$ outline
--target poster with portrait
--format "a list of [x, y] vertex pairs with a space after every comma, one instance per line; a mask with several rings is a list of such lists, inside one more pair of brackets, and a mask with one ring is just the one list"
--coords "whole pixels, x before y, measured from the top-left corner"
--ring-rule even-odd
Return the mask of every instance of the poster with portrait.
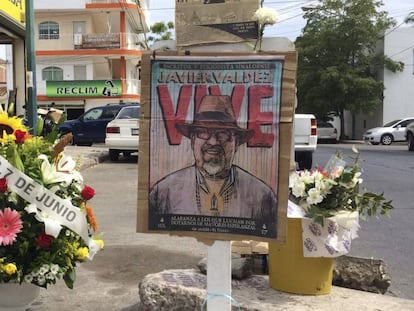
[[142, 72], [144, 84], [141, 106], [139, 170], [137, 231], [142, 232], [164, 232], [173, 234], [194, 236], [200, 239], [234, 240], [247, 239], [265, 241], [284, 240], [288, 186], [287, 181], [291, 147], [291, 122], [293, 114], [296, 61], [296, 53], [276, 54], [218, 55], [159, 53], [144, 55]]

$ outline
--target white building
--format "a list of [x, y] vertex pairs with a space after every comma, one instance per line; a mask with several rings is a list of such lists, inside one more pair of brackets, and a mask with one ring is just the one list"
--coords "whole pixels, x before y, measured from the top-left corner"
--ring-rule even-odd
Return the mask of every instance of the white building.
[[145, 49], [144, 38], [144, 33], [148, 31], [149, 26], [146, 19], [149, 0], [140, 1], [132, 0], [75, 0], [67, 1], [45, 0], [35, 0], [34, 4], [35, 20], [36, 79], [38, 108], [47, 108], [54, 103], [54, 107], [67, 111], [69, 120], [79, 115], [86, 109], [96, 106], [110, 103], [131, 102], [140, 102], [140, 85], [139, 76], [141, 52]]
[[[382, 79], [384, 83], [384, 97], [383, 101], [375, 112], [367, 115], [360, 115], [355, 118], [355, 139], [361, 139], [363, 134], [367, 129], [382, 125], [390, 121], [402, 118], [410, 117], [414, 117], [414, 104], [413, 100], [414, 96], [414, 27], [403, 26], [391, 31], [387, 32], [382, 43], [382, 47], [384, 54], [391, 58], [392, 60], [404, 63], [404, 71], [394, 73], [384, 68]], [[351, 117], [348, 116], [345, 132], [351, 138]]]

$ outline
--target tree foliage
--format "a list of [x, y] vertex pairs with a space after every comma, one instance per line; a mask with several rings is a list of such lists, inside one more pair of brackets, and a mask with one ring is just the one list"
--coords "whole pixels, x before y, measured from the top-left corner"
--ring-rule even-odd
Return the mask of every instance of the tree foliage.
[[314, 113], [320, 119], [332, 112], [341, 118], [341, 133], [343, 133], [343, 113], [346, 109], [352, 113], [368, 112], [373, 111], [382, 100], [384, 87], [379, 75], [385, 66], [394, 72], [403, 69], [403, 64], [395, 62], [378, 52], [378, 44], [381, 40], [386, 30], [395, 25], [395, 21], [387, 16], [387, 12], [378, 10], [382, 4], [382, 1], [368, 0], [320, 0], [317, 5], [305, 9], [304, 17], [307, 21], [302, 34], [295, 42], [298, 53], [298, 111]]
[[151, 46], [154, 42], [163, 40], [167, 40], [171, 39], [173, 35], [173, 31], [175, 27], [173, 21], [168, 21], [170, 22], [157, 22], [150, 26], [150, 30], [152, 35], [148, 36], [147, 39], [148, 45]]

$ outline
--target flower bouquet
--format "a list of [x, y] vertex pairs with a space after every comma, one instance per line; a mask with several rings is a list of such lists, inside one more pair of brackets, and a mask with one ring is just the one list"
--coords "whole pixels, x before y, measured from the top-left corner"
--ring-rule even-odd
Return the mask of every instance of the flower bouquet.
[[63, 279], [68, 287], [72, 289], [76, 276], [75, 269], [77, 264], [93, 258], [94, 254], [103, 247], [103, 242], [97, 232], [97, 224], [88, 202], [94, 195], [94, 189], [84, 184], [82, 176], [77, 169], [78, 163], [62, 152], [72, 137], [65, 137], [60, 140], [56, 139], [57, 135], [48, 137], [32, 136], [20, 118], [12, 116], [1, 110], [0, 115], [0, 283], [14, 282], [19, 283], [27, 282], [43, 287], [56, 283], [58, 279]]
[[[377, 194], [365, 190], [360, 192], [361, 176], [361, 171], [358, 165], [359, 152], [353, 147], [356, 156], [352, 165], [347, 164], [340, 153], [335, 154], [328, 162], [325, 168], [318, 167], [314, 169], [294, 172], [290, 179], [290, 198], [288, 217], [295, 218], [302, 218], [302, 229], [303, 253], [305, 257], [336, 257], [348, 253], [350, 249], [352, 240], [358, 236], [359, 222], [360, 218], [364, 219], [368, 216], [383, 215], [388, 215], [393, 207], [391, 203], [384, 198], [383, 193]], [[296, 217], [289, 216], [290, 215], [296, 214]]]
[[315, 223], [324, 224], [324, 219], [335, 216], [340, 212], [358, 212], [359, 216], [364, 220], [367, 216], [384, 215], [389, 215], [390, 211], [393, 208], [392, 203], [384, 198], [383, 193], [377, 194], [367, 191], [360, 191], [361, 177], [362, 173], [358, 164], [359, 152], [353, 147], [356, 156], [352, 165], [347, 164], [340, 153], [335, 154], [328, 162], [325, 168], [318, 167], [314, 169], [295, 172], [290, 178], [290, 200], [303, 208], [306, 217], [312, 218]]

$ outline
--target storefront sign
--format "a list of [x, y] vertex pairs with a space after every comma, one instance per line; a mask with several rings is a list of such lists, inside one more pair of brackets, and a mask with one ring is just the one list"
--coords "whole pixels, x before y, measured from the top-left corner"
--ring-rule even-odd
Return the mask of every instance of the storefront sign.
[[105, 97], [122, 96], [122, 87], [121, 80], [65, 80], [63, 81], [46, 81], [46, 96], [51, 97]]
[[25, 22], [25, 0], [0, 0], [0, 12], [2, 12], [7, 15], [18, 23], [20, 23], [24, 24]]

